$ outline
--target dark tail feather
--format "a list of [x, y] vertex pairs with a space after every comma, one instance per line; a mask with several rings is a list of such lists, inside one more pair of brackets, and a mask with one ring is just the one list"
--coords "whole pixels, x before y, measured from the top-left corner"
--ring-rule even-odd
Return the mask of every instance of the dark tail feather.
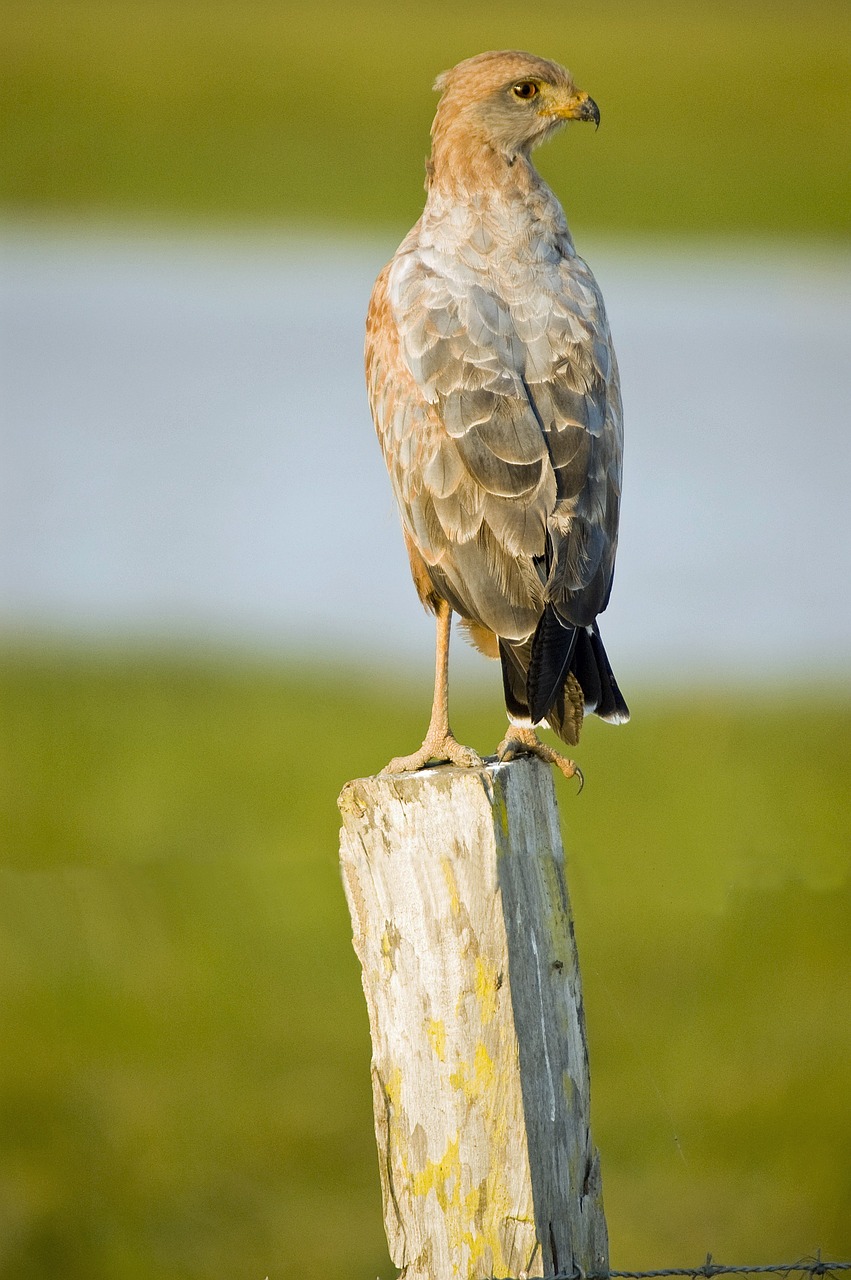
[[[500, 640], [500, 651], [506, 707], [509, 714], [516, 722], [532, 721], [527, 699], [527, 674], [531, 657], [532, 639], [516, 644]], [[581, 697], [577, 698], [578, 686], [574, 686], [572, 697], [568, 697], [567, 683], [563, 683], [546, 715], [546, 723], [564, 741], [572, 745], [578, 744], [584, 712]]]
[[560, 621], [552, 604], [547, 604], [533, 637], [526, 687], [530, 714], [533, 724], [543, 721], [564, 686], [577, 640], [577, 629]]
[[567, 637], [568, 655], [561, 679], [550, 704], [542, 715], [536, 716], [530, 708], [529, 678], [532, 667], [534, 646], [542, 629], [540, 625], [532, 639], [517, 643], [500, 640], [499, 645], [506, 705], [509, 715], [517, 721], [529, 720], [536, 724], [545, 719], [553, 731], [570, 746], [578, 744], [584, 713], [594, 713], [611, 723], [623, 723], [629, 719], [629, 711], [617, 685], [596, 625], [572, 629], [573, 635], [556, 620], [557, 631], [546, 640], [558, 656], [558, 642]]
[[[529, 710], [526, 699], [526, 672], [528, 661], [528, 653], [518, 652], [505, 641], [499, 640], [499, 648], [502, 671], [505, 702], [509, 716], [517, 720], [523, 720], [529, 717]], [[523, 650], [527, 649], [529, 645], [524, 645]]]
[[596, 621], [590, 630], [589, 639], [600, 681], [601, 695], [595, 710], [597, 715], [604, 720], [615, 724], [628, 722], [630, 716], [629, 709], [620, 691], [605, 651]]
[[[530, 717], [534, 724], [548, 718], [554, 729], [569, 742], [575, 740], [562, 732], [558, 725], [563, 721], [567, 732], [574, 734], [571, 725], [575, 714], [567, 706], [564, 695], [568, 674], [572, 674], [581, 689], [586, 714], [595, 713], [608, 723], [624, 723], [629, 720], [629, 710], [619, 688], [604, 648], [596, 621], [589, 627], [564, 626], [551, 605], [547, 605], [533, 637], [526, 684], [526, 693]], [[522, 705], [522, 693], [519, 689], [515, 674], [513, 686], [516, 701]]]
[[588, 629], [583, 627], [578, 629], [576, 645], [570, 667], [582, 690], [586, 713], [596, 712], [602, 701], [602, 681], [597, 656], [594, 651], [591, 636]]

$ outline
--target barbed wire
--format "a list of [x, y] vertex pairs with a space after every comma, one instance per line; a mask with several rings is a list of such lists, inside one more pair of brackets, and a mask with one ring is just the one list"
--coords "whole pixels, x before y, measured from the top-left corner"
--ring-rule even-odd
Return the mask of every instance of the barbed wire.
[[668, 1277], [688, 1277], [692, 1280], [712, 1280], [716, 1276], [756, 1274], [805, 1275], [811, 1277], [825, 1277], [837, 1272], [851, 1271], [851, 1261], [833, 1261], [823, 1260], [819, 1252], [815, 1257], [803, 1258], [795, 1262], [758, 1265], [724, 1265], [715, 1263], [709, 1253], [701, 1266], [687, 1268], [668, 1268], [642, 1271], [613, 1270], [603, 1273], [586, 1273], [579, 1269], [571, 1273], [560, 1273], [552, 1280], [661, 1280]]

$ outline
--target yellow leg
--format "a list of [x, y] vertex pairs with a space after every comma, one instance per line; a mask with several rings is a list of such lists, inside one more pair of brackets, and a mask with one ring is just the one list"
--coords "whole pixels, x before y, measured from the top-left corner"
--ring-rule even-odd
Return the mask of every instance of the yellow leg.
[[461, 767], [480, 767], [483, 761], [474, 750], [458, 743], [451, 731], [448, 716], [448, 660], [452, 612], [448, 603], [441, 601], [437, 615], [436, 659], [434, 697], [430, 722], [426, 736], [421, 748], [412, 755], [394, 758], [384, 769], [385, 774], [420, 770], [431, 761], [438, 762], [450, 762]]
[[579, 792], [584, 787], [584, 777], [580, 768], [575, 762], [561, 755], [553, 749], [540, 741], [533, 728], [511, 725], [505, 737], [497, 748], [497, 757], [500, 762], [511, 760], [518, 755], [527, 754], [534, 755], [548, 763], [554, 764], [566, 778], [579, 777]]

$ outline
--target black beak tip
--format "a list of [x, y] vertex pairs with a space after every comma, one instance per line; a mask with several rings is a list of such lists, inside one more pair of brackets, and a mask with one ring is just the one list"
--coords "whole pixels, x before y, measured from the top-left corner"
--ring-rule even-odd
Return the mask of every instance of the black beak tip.
[[591, 121], [595, 124], [595, 128], [599, 129], [600, 121], [600, 111], [595, 101], [589, 97], [583, 105], [582, 112], [583, 118]]

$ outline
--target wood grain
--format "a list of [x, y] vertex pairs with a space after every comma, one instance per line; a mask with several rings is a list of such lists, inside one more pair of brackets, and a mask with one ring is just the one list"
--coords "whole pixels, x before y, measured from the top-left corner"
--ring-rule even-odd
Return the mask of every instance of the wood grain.
[[604, 1272], [609, 1264], [599, 1162], [589, 1131], [590, 1088], [580, 980], [554, 790], [549, 768], [533, 759], [469, 770], [444, 767], [393, 777], [351, 781], [341, 794], [341, 865], [367, 1002], [373, 1048], [372, 1079], [385, 1223], [391, 1255], [407, 1280], [548, 1275], [575, 1271]]

